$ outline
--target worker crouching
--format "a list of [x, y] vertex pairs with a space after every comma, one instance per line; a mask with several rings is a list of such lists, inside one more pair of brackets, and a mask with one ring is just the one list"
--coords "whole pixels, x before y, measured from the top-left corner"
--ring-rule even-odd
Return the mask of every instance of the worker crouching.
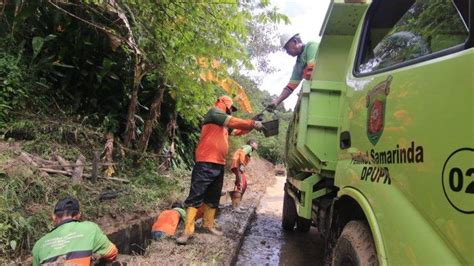
[[91, 265], [93, 259], [97, 259], [106, 262], [111, 262], [117, 257], [118, 251], [116, 247], [107, 237], [102, 231], [97, 224], [87, 221], [80, 221], [81, 215], [77, 199], [71, 197], [67, 197], [58, 201], [54, 208], [52, 217], [55, 227], [35, 243], [32, 251], [33, 261], [33, 266], [46, 265], [82, 265], [84, 266]]
[[242, 135], [248, 133], [253, 129], [262, 130], [264, 125], [259, 121], [239, 119], [230, 115], [237, 110], [233, 105], [232, 99], [227, 96], [221, 96], [215, 103], [214, 107], [209, 110], [205, 116], [201, 130], [200, 139], [195, 154], [196, 162], [192, 170], [191, 185], [189, 195], [185, 201], [186, 213], [186, 217], [184, 233], [177, 240], [177, 244], [186, 244], [194, 233], [195, 219], [199, 206], [204, 203], [203, 223], [202, 226], [206, 232], [216, 235], [222, 235], [223, 233], [215, 227], [215, 217], [223, 184], [225, 161], [226, 156], [228, 152], [228, 135], [231, 128], [231, 135]]
[[257, 150], [258, 144], [256, 140], [249, 140], [246, 145], [244, 145], [237, 150], [234, 154], [232, 160], [231, 170], [235, 175], [235, 186], [234, 191], [231, 192], [232, 207], [234, 211], [238, 212], [242, 212], [244, 211], [240, 205], [244, 193], [245, 193], [247, 186], [247, 177], [245, 172], [245, 168], [251, 160], [251, 155], [253, 151]]

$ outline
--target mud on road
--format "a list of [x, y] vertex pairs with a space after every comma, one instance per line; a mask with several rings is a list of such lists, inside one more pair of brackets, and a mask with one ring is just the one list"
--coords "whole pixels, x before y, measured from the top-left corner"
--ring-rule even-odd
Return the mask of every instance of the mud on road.
[[281, 226], [281, 222], [283, 191], [285, 180], [285, 176], [277, 176], [274, 184], [268, 188], [265, 194], [262, 198], [256, 211], [256, 215], [245, 235], [245, 239], [240, 250], [236, 263], [236, 265], [323, 265], [324, 257], [324, 241], [315, 228], [311, 228], [310, 232], [302, 233], [297, 231], [291, 232], [284, 231]]
[[[216, 236], [200, 232], [200, 220], [196, 225], [196, 232], [193, 238], [187, 245], [177, 245], [174, 238], [170, 238], [158, 241], [152, 241], [145, 250], [143, 255], [129, 256], [121, 256], [121, 260], [128, 263], [128, 265], [168, 265], [209, 264], [228, 265], [234, 263], [244, 235], [251, 218], [252, 218], [260, 200], [267, 188], [275, 183], [273, 164], [260, 159], [254, 158], [246, 168], [248, 175], [248, 187], [242, 201], [242, 206], [248, 208], [245, 213], [234, 213], [229, 206], [230, 200], [228, 193], [221, 198], [221, 205], [228, 207], [220, 208], [216, 221], [217, 227], [224, 231], [224, 236]], [[234, 177], [230, 174], [225, 176], [225, 179], [223, 191], [232, 191], [234, 188]], [[184, 228], [179, 228], [177, 235], [181, 233]]]

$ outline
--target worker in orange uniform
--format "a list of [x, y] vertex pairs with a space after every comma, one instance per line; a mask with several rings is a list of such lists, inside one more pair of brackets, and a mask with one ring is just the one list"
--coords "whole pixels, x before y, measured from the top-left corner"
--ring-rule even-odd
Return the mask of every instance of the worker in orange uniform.
[[175, 235], [175, 233], [180, 221], [185, 221], [186, 213], [181, 203], [176, 202], [172, 204], [172, 209], [162, 211], [157, 218], [152, 227], [152, 233], [151, 231], [152, 238], [156, 240]]
[[[172, 210], [165, 210], [161, 212], [157, 218], [152, 226], [151, 235], [152, 239], [157, 240], [167, 237], [174, 236], [179, 224], [182, 220], [184, 222], [186, 218], [186, 213], [181, 202], [176, 202], [172, 204]], [[196, 214], [195, 220], [202, 218], [203, 214], [204, 207], [202, 204], [198, 209], [197, 216]]]
[[186, 211], [185, 231], [177, 240], [177, 244], [186, 244], [192, 236], [194, 232], [195, 219], [199, 206], [204, 203], [203, 223], [202, 228], [209, 233], [216, 235], [223, 235], [223, 233], [215, 228], [215, 216], [219, 201], [223, 184], [224, 170], [225, 163], [228, 150], [228, 139], [229, 129], [231, 129], [231, 135], [242, 135], [248, 133], [253, 129], [262, 130], [264, 125], [260, 121], [240, 119], [232, 116], [232, 112], [237, 110], [233, 105], [232, 99], [227, 96], [221, 96], [215, 103], [213, 108], [210, 109], [205, 116], [201, 130], [201, 136], [195, 154], [195, 158], [196, 162], [192, 171], [191, 186], [189, 194], [185, 201]]
[[233, 210], [237, 212], [243, 212], [242, 208], [239, 206], [244, 193], [245, 193], [247, 186], [247, 177], [245, 173], [245, 168], [250, 161], [252, 152], [258, 149], [258, 144], [256, 140], [251, 139], [247, 143], [247, 145], [244, 145], [237, 150], [234, 154], [232, 160], [231, 170], [235, 175], [236, 178], [235, 183], [235, 188], [233, 192], [231, 192], [232, 206]]
[[69, 197], [59, 200], [55, 206], [52, 218], [56, 227], [35, 243], [32, 251], [33, 259], [33, 266], [44, 265], [91, 265], [92, 257], [111, 262], [116, 258], [118, 251], [116, 247], [107, 237], [102, 231], [97, 224], [86, 221], [80, 221], [80, 213], [78, 201], [74, 198]]

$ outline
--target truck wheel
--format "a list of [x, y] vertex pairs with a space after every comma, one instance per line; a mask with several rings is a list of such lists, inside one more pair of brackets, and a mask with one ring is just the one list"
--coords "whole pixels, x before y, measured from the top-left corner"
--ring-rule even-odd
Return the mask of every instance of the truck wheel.
[[308, 232], [310, 229], [312, 221], [310, 219], [306, 219], [298, 216], [296, 222], [296, 227], [299, 232]]
[[282, 228], [287, 231], [293, 231], [294, 229], [297, 217], [297, 213], [295, 203], [293, 198], [288, 194], [287, 190], [287, 186], [285, 183], [284, 196], [283, 204], [282, 223]]
[[373, 238], [369, 228], [365, 222], [359, 221], [351, 221], [346, 224], [340, 236], [337, 241], [333, 254], [332, 265], [336, 266], [345, 265], [370, 265], [377, 266], [378, 262]]

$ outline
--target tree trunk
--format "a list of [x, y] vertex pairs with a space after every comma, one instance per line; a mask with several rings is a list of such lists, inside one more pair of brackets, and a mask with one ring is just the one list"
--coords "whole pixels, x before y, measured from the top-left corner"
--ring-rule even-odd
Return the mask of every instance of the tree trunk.
[[144, 130], [139, 143], [139, 149], [141, 152], [145, 152], [147, 148], [150, 136], [157, 121], [157, 120], [160, 116], [161, 104], [162, 102], [165, 89], [165, 86], [161, 86], [155, 93], [153, 101], [151, 105], [148, 118], [145, 123]]
[[110, 27], [87, 20], [64, 9], [53, 1], [48, 1], [48, 3], [65, 13], [107, 34], [111, 39], [112, 49], [116, 49], [120, 45], [119, 41], [125, 44], [128, 48], [132, 50], [135, 56], [135, 62], [133, 83], [131, 100], [128, 111], [126, 127], [124, 134], [124, 144], [127, 148], [132, 140], [133, 142], [136, 138], [135, 133], [136, 129], [135, 118], [138, 101], [138, 91], [140, 82], [142, 78], [146, 73], [145, 68], [146, 64], [142, 52], [139, 48], [134, 38], [132, 28], [124, 11], [119, 4], [120, 1], [112, 0], [107, 0], [105, 7], [108, 12], [116, 14], [117, 18], [113, 23], [121, 26], [121, 31], [124, 31], [125, 34], [118, 32]]
[[76, 165], [77, 165], [74, 169], [73, 173], [72, 174], [72, 179], [73, 183], [80, 183], [82, 180], [83, 173], [85, 161], [85, 157], [81, 154], [77, 159], [76, 161]]
[[129, 105], [127, 119], [125, 132], [124, 143], [125, 147], [129, 147], [131, 142], [136, 140], [136, 128], [135, 117], [137, 109], [138, 101], [138, 93], [139, 87], [141, 80], [145, 74], [142, 64], [141, 57], [137, 57], [137, 62], [135, 66], [133, 84], [131, 100]]

